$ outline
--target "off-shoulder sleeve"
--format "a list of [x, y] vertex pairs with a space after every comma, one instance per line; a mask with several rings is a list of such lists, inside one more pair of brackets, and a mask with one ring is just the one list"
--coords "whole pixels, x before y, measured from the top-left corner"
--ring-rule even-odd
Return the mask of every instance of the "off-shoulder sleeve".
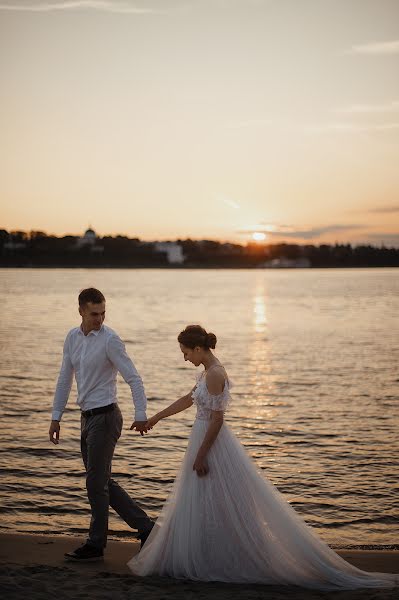
[[200, 384], [196, 386], [191, 395], [193, 402], [197, 405], [211, 410], [220, 411], [225, 411], [230, 401], [229, 387], [226, 381], [223, 392], [217, 395], [210, 394], [204, 381], [201, 386]]

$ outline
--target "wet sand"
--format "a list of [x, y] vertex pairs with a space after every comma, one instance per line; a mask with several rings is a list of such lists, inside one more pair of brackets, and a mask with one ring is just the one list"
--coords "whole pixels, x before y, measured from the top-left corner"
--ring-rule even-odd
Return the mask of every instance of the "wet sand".
[[[247, 586], [217, 583], [197, 583], [157, 577], [138, 578], [131, 575], [126, 563], [139, 549], [139, 542], [109, 541], [103, 562], [80, 564], [64, 561], [64, 553], [77, 547], [84, 541], [80, 538], [11, 534], [0, 534], [0, 594], [8, 600], [27, 598], [35, 600], [49, 598], [66, 599], [85, 598], [117, 600], [135, 598], [142, 600], [211, 598], [217, 600], [252, 600], [264, 598], [271, 600], [329, 599], [350, 600], [370, 599], [381, 600], [393, 600], [398, 598], [398, 589], [342, 591], [338, 592], [318, 592], [297, 588], [254, 585]], [[399, 573], [399, 551], [361, 550], [339, 550], [338, 553], [351, 563], [364, 570]]]

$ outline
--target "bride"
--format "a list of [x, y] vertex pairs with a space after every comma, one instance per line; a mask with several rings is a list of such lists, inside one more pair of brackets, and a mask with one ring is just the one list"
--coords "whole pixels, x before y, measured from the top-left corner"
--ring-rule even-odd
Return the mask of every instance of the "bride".
[[216, 345], [216, 336], [197, 325], [190, 325], [177, 337], [185, 360], [205, 368], [191, 392], [148, 420], [147, 426], [150, 430], [162, 419], [180, 412], [195, 404], [197, 411], [184, 459], [171, 492], [152, 531], [139, 554], [133, 557], [127, 564], [135, 575], [144, 576], [152, 574], [201, 581], [295, 585], [323, 590], [392, 587], [399, 584], [399, 575], [361, 571], [347, 562], [332, 550], [294, 510], [278, 491], [257, 468], [224, 420], [224, 413], [230, 400], [230, 381], [224, 368], [212, 351]]

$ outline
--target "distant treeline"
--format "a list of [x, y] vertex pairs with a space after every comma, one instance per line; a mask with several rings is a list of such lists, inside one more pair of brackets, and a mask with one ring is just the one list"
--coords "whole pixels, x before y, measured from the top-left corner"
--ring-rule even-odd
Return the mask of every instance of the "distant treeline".
[[[97, 237], [90, 229], [92, 236], [71, 236], [57, 237], [38, 231], [25, 232], [0, 230], [0, 267], [78, 267], [113, 268], [152, 267], [221, 268], [290, 267], [399, 267], [399, 249], [364, 245], [353, 246], [349, 244], [321, 245], [302, 245], [286, 243], [272, 244], [249, 243], [245, 245], [225, 243], [209, 240], [177, 240], [171, 243], [143, 242], [138, 239], [118, 235], [114, 236]], [[165, 251], [167, 246], [172, 252]]]

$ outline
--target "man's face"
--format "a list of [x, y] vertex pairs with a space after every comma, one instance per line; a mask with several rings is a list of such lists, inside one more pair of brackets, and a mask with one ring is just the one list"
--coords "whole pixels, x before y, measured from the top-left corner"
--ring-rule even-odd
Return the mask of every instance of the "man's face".
[[99, 303], [95, 303], [89, 302], [79, 308], [79, 312], [82, 317], [82, 323], [83, 329], [87, 332], [94, 330], [99, 330], [104, 322], [105, 316], [105, 302]]

